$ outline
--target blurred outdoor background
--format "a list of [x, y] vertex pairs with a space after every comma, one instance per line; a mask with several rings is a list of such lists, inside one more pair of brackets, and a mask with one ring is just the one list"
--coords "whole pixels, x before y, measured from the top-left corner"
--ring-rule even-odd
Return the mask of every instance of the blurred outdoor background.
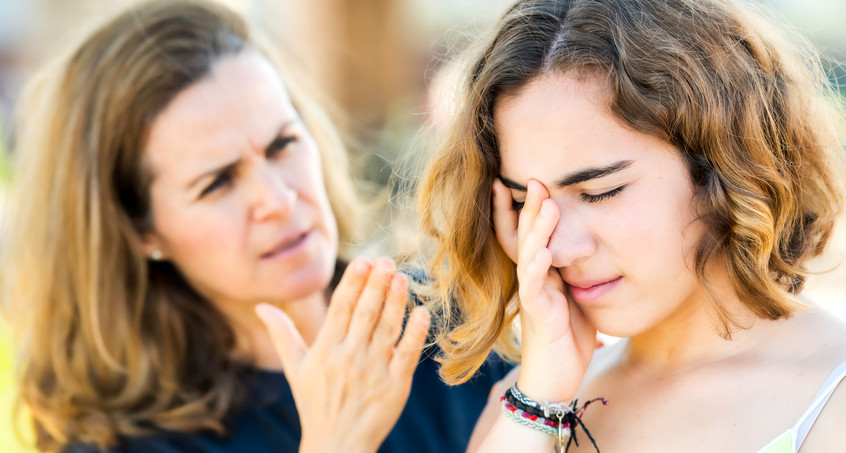
[[[385, 184], [398, 157], [410, 151], [409, 142], [432, 110], [432, 79], [439, 66], [473, 37], [474, 32], [489, 25], [512, 0], [221, 0], [264, 28], [294, 59], [344, 115], [340, 125], [352, 148], [354, 169], [365, 178], [378, 184]], [[9, 150], [14, 140], [10, 128], [13, 107], [23, 85], [36, 69], [92, 27], [133, 4], [136, 0], [0, 0], [0, 228], [2, 224], [4, 195], [10, 173]], [[765, 0], [788, 22], [805, 33], [827, 58], [831, 81], [846, 94], [846, 0]], [[816, 270], [829, 272], [812, 277], [805, 293], [808, 299], [813, 300], [846, 319], [846, 220], [841, 225], [826, 256], [815, 265]], [[9, 453], [32, 451], [18, 446], [12, 431], [10, 410], [13, 394], [10, 346], [0, 319], [0, 452]]]

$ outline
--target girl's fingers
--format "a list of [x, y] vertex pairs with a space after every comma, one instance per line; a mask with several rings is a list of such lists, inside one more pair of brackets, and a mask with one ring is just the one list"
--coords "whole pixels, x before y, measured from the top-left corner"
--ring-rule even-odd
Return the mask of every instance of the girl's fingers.
[[517, 262], [517, 234], [518, 216], [512, 205], [512, 198], [507, 189], [499, 178], [495, 178], [492, 188], [493, 194], [492, 206], [493, 210], [492, 214], [495, 233], [498, 241], [505, 252], [513, 261]]
[[263, 322], [266, 326], [271, 336], [276, 351], [282, 364], [283, 370], [290, 379], [290, 373], [294, 370], [306, 354], [308, 349], [302, 337], [291, 319], [283, 310], [269, 304], [263, 303], [256, 306], [255, 310], [257, 315]]
[[520, 226], [522, 233], [518, 255], [518, 272], [522, 263], [527, 263], [532, 261], [536, 255], [538, 250], [548, 246], [550, 238], [559, 219], [559, 212], [556, 204], [550, 199], [545, 199], [540, 204], [537, 215], [533, 218], [531, 224], [525, 227]]
[[318, 344], [328, 340], [334, 343], [341, 341], [347, 334], [349, 324], [358, 299], [368, 279], [372, 266], [368, 260], [361, 258], [356, 258], [350, 262], [340, 281], [332, 295], [325, 322], [318, 335], [316, 342]]
[[403, 317], [408, 299], [408, 283], [404, 274], [396, 273], [391, 281], [390, 289], [386, 298], [382, 312], [377, 325], [373, 334], [372, 344], [378, 348], [377, 352], [386, 354], [393, 349], [401, 332]]
[[395, 266], [392, 260], [383, 257], [376, 260], [365, 285], [359, 297], [353, 313], [346, 339], [358, 345], [368, 345], [373, 331], [379, 319], [388, 290], [395, 272]]
[[419, 361], [422, 350], [428, 334], [431, 316], [425, 307], [419, 306], [413, 309], [410, 315], [402, 338], [397, 345], [394, 352], [394, 356], [390, 366], [390, 371], [391, 375], [400, 378], [410, 378]]
[[543, 184], [531, 178], [527, 184], [527, 190], [526, 199], [518, 219], [518, 229], [517, 233], [518, 241], [518, 247], [522, 248], [522, 244], [527, 233], [531, 230], [535, 220], [540, 211], [543, 201], [549, 198], [549, 193]]
[[524, 266], [519, 278], [519, 295], [521, 306], [526, 310], [529, 315], [533, 314], [537, 309], [539, 299], [543, 293], [545, 280], [551, 263], [551, 254], [549, 250], [545, 248], [537, 250], [535, 256]]
[[573, 335], [577, 342], [581, 355], [587, 359], [586, 364], [592, 356], [593, 352], [596, 348], [596, 327], [586, 318], [579, 305], [568, 300], [569, 310], [569, 320]]

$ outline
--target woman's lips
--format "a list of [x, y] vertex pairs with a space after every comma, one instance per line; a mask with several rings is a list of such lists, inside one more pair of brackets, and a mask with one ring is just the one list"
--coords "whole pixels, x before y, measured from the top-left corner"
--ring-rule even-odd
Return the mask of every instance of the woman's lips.
[[600, 283], [583, 287], [566, 283], [571, 295], [577, 303], [589, 303], [594, 302], [616, 287], [618, 283], [622, 280], [622, 276]]
[[296, 253], [301, 249], [310, 235], [310, 231], [306, 231], [290, 239], [282, 241], [281, 243], [272, 250], [262, 255], [262, 259], [283, 259]]

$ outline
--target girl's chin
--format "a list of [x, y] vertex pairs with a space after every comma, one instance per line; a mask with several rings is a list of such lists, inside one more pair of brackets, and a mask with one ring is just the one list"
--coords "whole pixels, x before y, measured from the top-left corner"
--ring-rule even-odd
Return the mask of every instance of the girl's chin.
[[622, 317], [616, 316], [612, 317], [608, 316], [592, 316], [586, 313], [586, 315], [599, 333], [612, 337], [623, 338], [633, 337], [647, 330], [645, 327], [635, 322], [631, 318], [625, 319]]

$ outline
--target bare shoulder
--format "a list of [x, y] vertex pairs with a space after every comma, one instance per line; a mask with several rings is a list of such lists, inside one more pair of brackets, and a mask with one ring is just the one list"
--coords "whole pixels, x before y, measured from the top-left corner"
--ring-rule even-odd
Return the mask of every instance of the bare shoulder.
[[843, 421], [846, 420], [846, 384], [846, 380], [841, 380], [839, 384], [830, 398], [823, 408], [812, 428], [808, 434], [802, 447], [801, 451], [832, 451], [843, 446], [846, 442], [846, 430], [843, 429]]
[[[806, 351], [809, 368], [819, 367], [817, 375], [831, 376], [838, 367], [846, 362], [846, 322], [817, 306], [812, 312], [797, 315], [794, 324], [797, 333], [795, 337], [797, 345]], [[843, 429], [843, 421], [846, 417], [846, 380], [841, 379], [828, 401], [822, 409], [812, 428], [808, 434], [802, 447], [802, 451], [829, 451], [846, 443], [846, 433]], [[814, 391], [822, 391], [825, 379], [821, 379]]]
[[823, 309], [815, 306], [812, 311], [795, 315], [792, 321], [792, 339], [811, 356], [815, 356], [818, 361], [838, 364], [846, 360], [846, 321], [842, 320]]

